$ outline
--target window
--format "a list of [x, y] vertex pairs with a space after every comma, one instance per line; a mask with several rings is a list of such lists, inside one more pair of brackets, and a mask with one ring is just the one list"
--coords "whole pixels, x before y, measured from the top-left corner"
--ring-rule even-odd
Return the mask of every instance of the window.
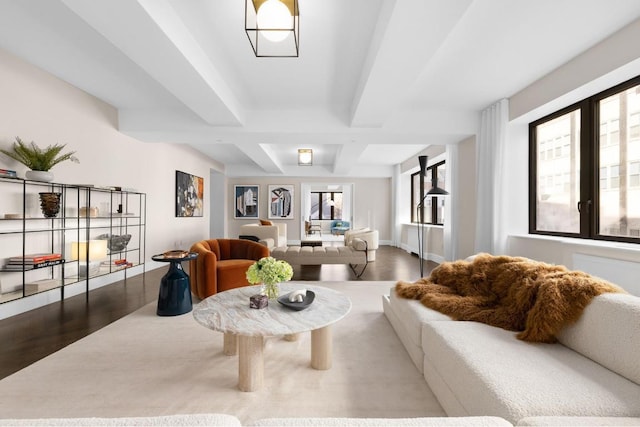
[[640, 77], [631, 80], [557, 112], [530, 124], [530, 233], [556, 235], [594, 239], [639, 243], [640, 225]]
[[311, 211], [310, 220], [327, 220], [342, 219], [342, 209], [343, 205], [342, 192], [311, 192]]
[[[424, 216], [424, 223], [429, 224], [444, 225], [444, 209], [445, 197], [427, 196], [421, 206], [422, 197], [420, 193], [420, 171], [411, 175], [411, 210], [412, 214], [411, 219], [412, 223], [420, 223], [421, 211]], [[424, 193], [426, 194], [432, 187], [432, 181], [435, 177], [438, 188], [445, 188], [445, 181], [446, 171], [445, 162], [443, 161], [427, 168], [424, 180]]]

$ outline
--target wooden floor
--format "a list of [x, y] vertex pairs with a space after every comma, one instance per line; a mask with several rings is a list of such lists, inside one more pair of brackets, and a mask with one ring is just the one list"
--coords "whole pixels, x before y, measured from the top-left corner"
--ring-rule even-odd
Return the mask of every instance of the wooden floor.
[[[88, 299], [83, 295], [77, 296], [14, 316], [0, 321], [0, 379], [5, 377], [78, 340], [157, 299], [159, 281], [169, 267], [164, 267], [91, 291]], [[383, 281], [407, 280], [413, 281], [419, 278], [419, 258], [395, 247], [381, 246], [377, 252], [376, 261], [369, 264], [360, 280]], [[348, 265], [325, 265], [323, 266], [294, 266], [294, 280], [325, 281], [340, 281], [357, 280]], [[425, 277], [429, 273], [436, 263], [424, 261]]]

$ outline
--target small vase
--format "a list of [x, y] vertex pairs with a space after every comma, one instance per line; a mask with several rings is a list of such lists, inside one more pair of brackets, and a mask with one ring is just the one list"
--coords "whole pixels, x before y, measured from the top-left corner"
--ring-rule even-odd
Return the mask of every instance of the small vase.
[[43, 213], [46, 218], [52, 218], [56, 217], [59, 211], [60, 207], [60, 201], [61, 193], [43, 192], [39, 193], [40, 197], [41, 207]]
[[270, 300], [275, 299], [277, 299], [279, 295], [279, 285], [280, 284], [277, 283], [273, 284], [263, 284], [261, 290], [262, 294], [267, 296]]

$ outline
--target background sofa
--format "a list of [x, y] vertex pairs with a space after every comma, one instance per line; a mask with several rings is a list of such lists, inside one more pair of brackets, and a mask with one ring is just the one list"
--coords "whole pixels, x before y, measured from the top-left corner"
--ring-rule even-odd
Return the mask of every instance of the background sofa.
[[593, 418], [573, 419], [588, 425], [632, 425], [623, 423], [640, 416], [640, 365], [637, 354], [640, 344], [640, 298], [626, 294], [603, 294], [593, 299], [577, 322], [562, 331], [557, 344], [540, 344], [521, 341], [515, 338], [516, 333], [476, 322], [456, 321], [415, 301], [397, 297], [393, 288], [390, 295], [383, 297], [383, 309], [410, 356], [449, 416], [488, 415], [501, 417], [515, 424], [522, 420], [524, 425], [584, 425], [569, 423], [570, 419], [560, 419], [555, 417], [589, 416]]
[[269, 248], [259, 243], [248, 240], [236, 239], [212, 239], [194, 243], [189, 251], [198, 253], [198, 257], [190, 262], [189, 270], [191, 290], [193, 294], [202, 299], [221, 291], [249, 285], [246, 276], [246, 270], [256, 261], [269, 255]]
[[334, 220], [331, 222], [330, 229], [332, 234], [337, 235], [344, 234], [346, 231], [350, 229], [350, 223], [349, 221], [341, 220]]
[[245, 224], [240, 227], [240, 236], [256, 236], [262, 243], [270, 248], [275, 247], [282, 247], [287, 246], [287, 223], [277, 223], [273, 222], [272, 225], [262, 225], [258, 223]]
[[354, 239], [361, 239], [367, 243], [368, 259], [369, 262], [375, 261], [376, 257], [376, 251], [379, 247], [379, 234], [378, 230], [371, 230], [367, 228], [348, 230], [344, 232], [344, 242], [345, 246], [353, 246]]

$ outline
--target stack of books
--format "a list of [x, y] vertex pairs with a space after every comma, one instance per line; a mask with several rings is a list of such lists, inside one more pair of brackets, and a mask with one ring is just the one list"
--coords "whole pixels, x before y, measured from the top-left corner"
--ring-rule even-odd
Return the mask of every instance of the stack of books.
[[17, 174], [16, 171], [12, 170], [4, 169], [0, 168], [0, 177], [17, 178]]
[[100, 266], [107, 267], [112, 271], [130, 267], [134, 266], [133, 265], [133, 263], [129, 262], [125, 259], [116, 259], [118, 260], [104, 261], [100, 264], [102, 265]]
[[23, 256], [18, 256], [9, 258], [8, 263], [2, 268], [5, 270], [18, 271], [29, 270], [51, 266], [63, 263], [65, 262], [61, 254], [55, 253], [39, 253], [37, 254], [31, 254]]

